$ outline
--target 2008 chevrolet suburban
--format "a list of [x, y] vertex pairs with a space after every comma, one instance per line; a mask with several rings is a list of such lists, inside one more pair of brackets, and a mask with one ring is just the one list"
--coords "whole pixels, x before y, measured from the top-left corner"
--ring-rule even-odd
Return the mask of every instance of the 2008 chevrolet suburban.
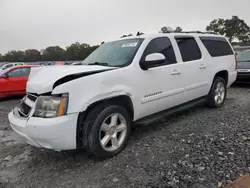
[[34, 146], [59, 150], [68, 150], [84, 148], [91, 154], [97, 157], [111, 157], [119, 153], [124, 147], [129, 137], [132, 122], [148, 123], [161, 117], [169, 111], [203, 101], [209, 106], [214, 108], [221, 107], [225, 100], [228, 87], [235, 81], [237, 75], [235, 54], [227, 39], [222, 36], [204, 33], [183, 33], [144, 35], [123, 38], [103, 44], [86, 58], [80, 65], [44, 67], [31, 70], [27, 86], [27, 95], [23, 99], [20, 105], [12, 110], [8, 116], [12, 128], [26, 139], [28, 143]]

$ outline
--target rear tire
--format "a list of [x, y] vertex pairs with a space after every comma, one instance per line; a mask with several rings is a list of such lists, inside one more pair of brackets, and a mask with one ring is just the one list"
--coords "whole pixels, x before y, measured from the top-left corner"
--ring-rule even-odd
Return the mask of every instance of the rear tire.
[[226, 98], [227, 92], [227, 87], [225, 79], [224, 79], [221, 77], [215, 77], [214, 81], [213, 82], [212, 86], [207, 98], [207, 103], [208, 107], [214, 108], [218, 108], [222, 106], [223, 106], [224, 103]]
[[131, 119], [127, 111], [123, 108], [119, 106], [115, 105], [108, 105], [102, 104], [97, 106], [89, 112], [83, 124], [83, 133], [82, 137], [84, 142], [83, 145], [89, 154], [97, 158], [109, 158], [114, 156], [121, 152], [125, 146], [131, 132]]

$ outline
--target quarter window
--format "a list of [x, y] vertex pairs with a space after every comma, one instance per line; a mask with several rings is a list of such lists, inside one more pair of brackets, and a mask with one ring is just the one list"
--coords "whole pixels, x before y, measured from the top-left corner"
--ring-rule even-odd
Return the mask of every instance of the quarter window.
[[176, 59], [173, 47], [171, 42], [169, 38], [165, 37], [160, 37], [155, 39], [154, 39], [151, 41], [150, 42], [146, 48], [142, 57], [143, 62], [144, 61], [147, 55], [154, 53], [162, 53], [165, 57], [166, 59], [165, 64], [162, 65], [172, 64], [176, 63]]
[[197, 60], [201, 59], [202, 55], [198, 45], [196, 41], [193, 37], [175, 37], [177, 43], [180, 50], [180, 51], [182, 58], [183, 62], [185, 62]]
[[201, 40], [204, 45], [208, 51], [209, 53], [212, 57], [216, 57], [230, 55], [234, 54], [232, 49], [225, 38], [221, 37], [200, 37]]

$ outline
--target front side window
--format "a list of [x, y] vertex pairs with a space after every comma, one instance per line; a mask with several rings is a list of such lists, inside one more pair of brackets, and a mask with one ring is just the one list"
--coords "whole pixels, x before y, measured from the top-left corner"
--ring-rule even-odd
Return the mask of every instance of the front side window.
[[196, 41], [193, 37], [175, 37], [177, 43], [180, 50], [180, 51], [182, 58], [183, 62], [185, 62], [197, 60], [201, 59], [202, 55], [198, 45]]
[[95, 65], [112, 66], [117, 67], [121, 67], [126, 66], [131, 63], [140, 46], [144, 39], [142, 38], [135, 38], [133, 39], [127, 39], [116, 41], [105, 43], [103, 44], [88, 56], [82, 63], [82, 64]]
[[238, 54], [237, 57], [237, 61], [240, 62], [250, 62], [250, 50], [246, 50], [248, 51], [244, 51]]
[[151, 41], [150, 41], [143, 54], [141, 60], [144, 61], [147, 55], [154, 53], [160, 53], [164, 55], [166, 59], [165, 65], [168, 64], [172, 64], [176, 63], [176, 59], [173, 47], [171, 42], [169, 38], [165, 37], [158, 37], [160, 38], [156, 38]]
[[30, 68], [17, 68], [19, 69], [15, 69], [11, 71], [8, 73], [8, 77], [24, 77], [29, 76], [30, 72]]

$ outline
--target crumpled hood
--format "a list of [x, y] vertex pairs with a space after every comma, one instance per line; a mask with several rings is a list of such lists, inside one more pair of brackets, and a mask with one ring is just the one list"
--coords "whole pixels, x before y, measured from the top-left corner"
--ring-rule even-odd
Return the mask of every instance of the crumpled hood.
[[104, 70], [114, 69], [115, 68], [110, 67], [91, 65], [92, 66], [86, 65], [81, 65], [79, 66], [55, 66], [39, 67], [31, 68], [31, 70], [28, 81], [26, 90], [28, 91], [26, 92], [41, 94], [45, 93], [50, 92], [53, 90], [53, 86], [55, 82], [64, 77], [70, 75], [99, 71]]

